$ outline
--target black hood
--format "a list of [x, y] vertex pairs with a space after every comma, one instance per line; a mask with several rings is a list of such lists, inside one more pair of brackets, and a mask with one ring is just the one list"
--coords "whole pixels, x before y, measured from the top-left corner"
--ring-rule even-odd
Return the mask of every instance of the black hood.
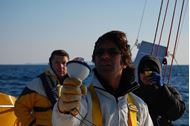
[[149, 68], [149, 69], [159, 73], [163, 72], [162, 71], [162, 67], [160, 61], [157, 57], [151, 55], [147, 55], [143, 57], [140, 61], [138, 67], [138, 78], [140, 74], [140, 72], [142, 72], [145, 68]]

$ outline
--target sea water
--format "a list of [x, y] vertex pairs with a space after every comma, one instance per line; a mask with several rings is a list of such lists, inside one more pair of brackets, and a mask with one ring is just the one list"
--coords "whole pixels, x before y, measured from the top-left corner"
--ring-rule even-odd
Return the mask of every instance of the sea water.
[[[18, 96], [21, 92], [25, 86], [25, 84], [29, 81], [33, 79], [46, 69], [49, 66], [47, 65], [0, 65], [0, 92], [3, 92], [14, 96]], [[187, 65], [176, 65], [172, 67], [172, 71], [170, 83], [179, 90], [186, 105], [186, 110], [182, 117], [174, 122], [175, 126], [188, 126], [189, 124], [189, 66]], [[90, 76], [84, 81], [87, 83], [89, 78], [92, 76]]]

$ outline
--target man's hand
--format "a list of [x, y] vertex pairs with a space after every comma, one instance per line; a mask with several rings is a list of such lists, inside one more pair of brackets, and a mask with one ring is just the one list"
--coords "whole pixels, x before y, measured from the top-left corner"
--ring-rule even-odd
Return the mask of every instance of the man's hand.
[[73, 116], [77, 115], [80, 107], [80, 103], [81, 97], [84, 93], [85, 91], [84, 92], [84, 87], [82, 85], [81, 81], [78, 80], [73, 78], [66, 78], [64, 81], [63, 86], [61, 90], [61, 95], [58, 102], [58, 108], [60, 112], [75, 115]]
[[152, 85], [156, 85], [160, 87], [161, 86], [163, 86], [163, 82], [162, 78], [160, 74], [156, 72], [153, 72], [149, 78], [149, 83]]

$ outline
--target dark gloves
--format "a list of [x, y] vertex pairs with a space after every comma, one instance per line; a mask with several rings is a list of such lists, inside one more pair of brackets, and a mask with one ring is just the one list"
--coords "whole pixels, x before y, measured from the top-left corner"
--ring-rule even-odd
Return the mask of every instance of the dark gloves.
[[156, 85], [160, 87], [161, 86], [163, 86], [163, 80], [160, 74], [156, 72], [153, 72], [151, 76], [149, 76], [149, 81], [151, 85]]

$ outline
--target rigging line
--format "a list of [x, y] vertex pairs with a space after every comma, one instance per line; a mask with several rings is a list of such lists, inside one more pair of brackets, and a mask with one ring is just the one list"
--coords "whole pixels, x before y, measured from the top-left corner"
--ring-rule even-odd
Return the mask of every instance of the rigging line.
[[163, 30], [165, 23], [165, 21], [167, 13], [169, 2], [169, 0], [167, 0], [167, 4], [166, 7], [163, 21], [161, 30], [160, 34], [159, 41], [156, 51], [156, 57], [158, 55], [159, 49], [160, 45], [159, 47], [161, 41]]
[[142, 14], [140, 22], [138, 31], [137, 36], [135, 43], [131, 49], [132, 50], [135, 46], [136, 45], [138, 44], [138, 40], [141, 28], [143, 20], [146, 7], [147, 3], [147, 0], [145, 0], [145, 1]]
[[170, 32], [169, 33], [168, 40], [166, 48], [166, 54], [164, 55], [168, 56], [168, 52], [170, 41], [171, 34], [173, 26], [174, 18], [176, 9], [177, 1], [178, 0], [175, 0], [175, 3], [173, 13], [172, 19], [170, 27]]
[[[165, 23], [167, 12], [168, 10], [169, 0], [168, 0], [166, 5], [164, 17], [163, 21], [160, 35], [159, 40], [159, 41], [156, 51], [156, 56], [158, 56], [160, 46], [159, 46], [161, 41], [163, 30]], [[166, 77], [167, 65], [167, 62], [166, 62], [164, 70], [163, 81]]]
[[145, 0], [144, 6], [141, 18], [138, 32], [137, 36], [137, 40], [138, 40], [141, 28], [144, 15], [146, 6], [147, 4], [147, 0]]
[[153, 55], [153, 51], [155, 44], [155, 42], [157, 34], [159, 23], [162, 9], [163, 4], [163, 0], [161, 2], [159, 14], [158, 18], [157, 23], [155, 34], [153, 42], [153, 46], [151, 52], [152, 56]]
[[74, 108], [73, 110], [77, 112], [78, 112], [79, 116], [84, 119], [84, 120], [84, 121], [82, 120], [78, 117], [74, 116], [72, 117], [74, 117], [80, 121], [82, 122], [80, 123], [82, 123], [87, 126], [89, 125], [87, 123], [83, 122], [86, 121], [90, 124], [92, 124], [89, 126], [96, 126], [94, 123], [84, 118], [81, 114], [78, 109]]
[[83, 122], [85, 121], [82, 121], [79, 117], [73, 116], [80, 121], [85, 125], [88, 126], [88, 124], [86, 123]]
[[181, 9], [180, 17], [177, 30], [177, 35], [176, 36], [174, 48], [172, 58], [170, 69], [168, 80], [168, 84], [169, 83], [171, 75], [172, 68], [173, 62], [173, 61], [175, 57], [176, 46], [178, 41], [177, 42], [178, 39], [179, 31], [181, 24], [181, 22], [183, 11], [185, 0], [183, 0], [182, 6]]
[[[175, 14], [177, 2], [177, 0], [175, 0], [175, 2], [173, 10], [172, 20], [171, 21], [169, 34], [166, 48], [165, 56], [169, 56], [169, 52], [168, 49], [169, 51], [169, 46], [170, 42], [171, 34], [173, 26], [173, 25]], [[166, 69], [164, 75], [165, 73], [164, 77], [165, 79], [166, 75], [168, 69]], [[167, 68], [167, 67], [166, 66], [166, 68]], [[169, 76], [168, 77], [169, 79]]]
[[[189, 3], [189, 0], [187, 0], [187, 1], [184, 11], [182, 18], [181, 28], [180, 29], [179, 36], [177, 41], [179, 41], [181, 36], [181, 33], [182, 31], [185, 18], [185, 17]], [[175, 62], [178, 64], [177, 60], [178, 59], [174, 58]], [[180, 42], [177, 42], [177, 45], [176, 52], [177, 54], [178, 43]], [[184, 4], [185, 4], [185, 3], [184, 2]]]

